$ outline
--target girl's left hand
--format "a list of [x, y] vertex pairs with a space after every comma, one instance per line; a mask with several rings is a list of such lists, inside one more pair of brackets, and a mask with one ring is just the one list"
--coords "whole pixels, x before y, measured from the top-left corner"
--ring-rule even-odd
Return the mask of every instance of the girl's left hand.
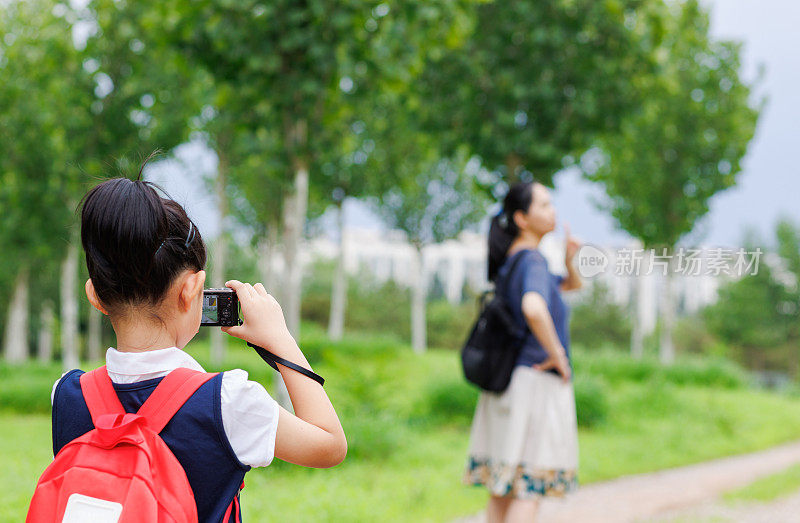
[[568, 265], [582, 245], [582, 242], [577, 238], [571, 235], [569, 225], [565, 222], [564, 226], [565, 246], [565, 260]]

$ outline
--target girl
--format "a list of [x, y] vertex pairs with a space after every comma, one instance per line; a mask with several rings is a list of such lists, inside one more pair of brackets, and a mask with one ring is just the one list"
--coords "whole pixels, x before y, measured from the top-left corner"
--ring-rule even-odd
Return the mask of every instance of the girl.
[[[579, 276], [570, 263], [580, 244], [567, 233], [566, 265], [570, 274], [566, 277], [552, 275], [538, 246], [543, 236], [555, 228], [555, 213], [547, 188], [539, 183], [519, 183], [512, 186], [504, 200], [503, 209], [492, 221], [489, 234], [489, 278], [510, 304], [514, 320], [527, 332], [508, 388], [502, 393], [483, 392], [480, 396], [472, 426], [469, 459], [465, 479], [467, 483], [486, 486], [491, 494], [487, 510], [488, 522], [533, 521], [537, 513], [539, 497], [551, 495], [560, 495], [575, 488], [578, 460], [577, 423], [569, 357], [568, 308], [561, 298], [561, 291], [581, 287]], [[517, 257], [522, 257], [511, 275], [508, 271]]]
[[[123, 178], [107, 180], [89, 191], [84, 200], [81, 216], [81, 237], [90, 278], [86, 283], [86, 295], [93, 306], [109, 317], [117, 338], [116, 347], [107, 349], [106, 366], [120, 401], [128, 412], [136, 412], [164, 375], [177, 368], [204, 369], [183, 349], [199, 330], [205, 274], [206, 250], [201, 235], [178, 202], [160, 197], [149, 182]], [[274, 457], [307, 467], [332, 467], [344, 460], [347, 444], [340, 422], [323, 388], [316, 382], [286, 367], [280, 367], [296, 416], [279, 406], [259, 383], [249, 380], [246, 372], [238, 369], [220, 373], [200, 387], [160, 433], [162, 438], [184, 468], [195, 497], [200, 522], [220, 522], [234, 500], [238, 509], [238, 494], [244, 475], [250, 468], [268, 466]], [[287, 329], [279, 303], [258, 283], [253, 285], [233, 280], [225, 284], [237, 292], [244, 324], [221, 329], [229, 334], [265, 348], [284, 359], [311, 368]], [[53, 387], [53, 454], [70, 441], [94, 428], [79, 386], [81, 371], [76, 370], [66, 373]]]

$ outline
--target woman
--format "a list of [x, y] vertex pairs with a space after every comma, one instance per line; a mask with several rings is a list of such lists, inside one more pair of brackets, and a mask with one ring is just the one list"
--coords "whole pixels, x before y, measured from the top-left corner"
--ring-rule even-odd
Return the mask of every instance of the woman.
[[[469, 460], [465, 480], [470, 484], [487, 486], [491, 495], [487, 510], [488, 522], [519, 521], [529, 522], [534, 520], [541, 496], [561, 495], [577, 487], [578, 448], [577, 443], [577, 424], [569, 354], [568, 307], [561, 298], [561, 291], [581, 288], [581, 280], [571, 261], [581, 244], [565, 230], [567, 239], [565, 261], [568, 272], [566, 277], [553, 275], [538, 247], [543, 236], [555, 229], [556, 215], [547, 188], [540, 183], [517, 183], [511, 187], [504, 200], [503, 209], [492, 221], [489, 234], [489, 279], [495, 282], [497, 291], [507, 298], [515, 320], [526, 332], [508, 389], [501, 393], [483, 392], [479, 399], [471, 431]], [[508, 273], [516, 257], [521, 257], [512, 274]]]

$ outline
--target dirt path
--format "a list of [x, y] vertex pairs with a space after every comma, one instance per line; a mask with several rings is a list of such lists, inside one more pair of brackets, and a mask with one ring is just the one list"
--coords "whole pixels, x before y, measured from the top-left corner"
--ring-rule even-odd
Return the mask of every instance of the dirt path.
[[648, 521], [660, 523], [720, 523], [724, 522], [739, 523], [790, 523], [800, 521], [800, 491], [791, 495], [783, 497], [771, 502], [762, 504], [752, 503], [727, 504], [715, 500], [687, 509], [671, 511]]
[[[645, 474], [624, 477], [583, 487], [565, 500], [549, 499], [543, 502], [539, 520], [546, 523], [557, 522], [630, 522], [677, 519], [681, 521], [693, 520], [692, 509], [701, 510], [696, 514], [701, 521], [704, 516], [702, 510], [705, 505], [709, 517], [731, 517], [736, 521], [784, 521], [780, 519], [758, 519], [758, 510], [765, 507], [741, 507], [742, 511], [752, 509], [754, 519], [741, 519], [738, 514], [727, 516], [723, 514], [715, 515], [714, 510], [722, 510], [714, 501], [721, 493], [747, 485], [759, 478], [781, 471], [789, 466], [800, 462], [800, 441], [760, 452], [710, 461], [694, 465]], [[800, 496], [793, 496], [778, 501], [768, 507], [785, 503], [787, 507], [774, 507], [793, 511], [795, 521], [800, 519]], [[477, 523], [485, 520], [482, 514], [461, 520], [462, 523]]]

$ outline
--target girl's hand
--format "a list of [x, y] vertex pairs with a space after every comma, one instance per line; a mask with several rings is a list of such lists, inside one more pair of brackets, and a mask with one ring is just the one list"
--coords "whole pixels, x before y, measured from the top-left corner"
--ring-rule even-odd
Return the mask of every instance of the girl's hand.
[[235, 280], [229, 280], [225, 285], [236, 292], [240, 305], [243, 318], [242, 326], [221, 327], [222, 331], [239, 338], [269, 350], [282, 357], [279, 348], [285, 346], [288, 340], [294, 345], [292, 337], [288, 330], [281, 307], [275, 298], [269, 294], [260, 282], [253, 285]]
[[555, 369], [561, 375], [564, 382], [569, 382], [571, 375], [571, 371], [568, 359], [566, 355], [562, 350], [557, 356], [549, 356], [546, 360], [539, 364], [533, 365], [533, 368], [538, 370], [545, 371], [551, 369]]

